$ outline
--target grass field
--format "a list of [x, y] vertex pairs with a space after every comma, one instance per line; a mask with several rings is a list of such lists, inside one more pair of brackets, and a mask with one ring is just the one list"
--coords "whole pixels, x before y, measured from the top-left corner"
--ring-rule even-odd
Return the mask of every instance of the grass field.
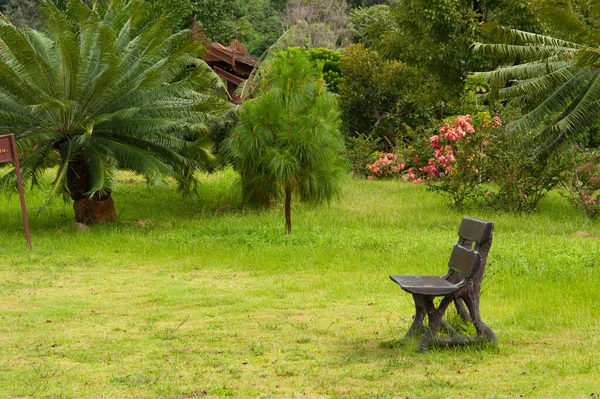
[[[183, 198], [168, 186], [148, 186], [127, 175], [114, 196], [120, 222], [76, 232], [71, 206], [57, 201], [36, 218], [35, 211], [44, 200], [41, 192], [27, 192], [34, 250], [26, 250], [17, 197], [0, 197], [0, 398], [520, 398], [600, 398], [600, 223], [585, 220], [557, 194], [543, 201], [537, 214], [517, 216], [476, 208], [457, 213], [424, 187], [396, 181], [349, 180], [341, 202], [317, 208], [296, 204], [292, 211], [294, 235], [285, 237], [282, 208], [261, 212], [240, 212], [232, 190], [233, 172], [206, 176], [199, 198]], [[389, 274], [443, 274], [461, 217], [466, 214], [495, 222], [495, 235], [482, 294], [482, 317], [498, 336], [498, 346], [436, 350], [418, 354], [416, 341], [401, 339], [412, 319], [412, 299], [388, 279]]]

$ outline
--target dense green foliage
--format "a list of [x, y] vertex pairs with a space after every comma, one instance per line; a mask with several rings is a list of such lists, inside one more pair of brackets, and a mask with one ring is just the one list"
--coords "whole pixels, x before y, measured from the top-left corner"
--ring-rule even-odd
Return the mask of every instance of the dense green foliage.
[[444, 84], [446, 93], [443, 101], [449, 101], [458, 96], [462, 90], [462, 81], [470, 72], [490, 68], [493, 64], [493, 60], [470, 50], [471, 45], [482, 37], [480, 22], [496, 21], [517, 28], [534, 28], [535, 19], [532, 12], [527, 7], [528, 2], [520, 0], [467, 1], [447, 0], [400, 0], [397, 5], [391, 8], [391, 18], [383, 21], [373, 28], [375, 47], [387, 56], [402, 60], [410, 65], [420, 66], [430, 73], [438, 77]]
[[290, 205], [292, 196], [296, 195], [302, 201], [318, 203], [335, 199], [341, 192], [341, 181], [346, 173], [341, 155], [344, 141], [338, 131], [339, 116], [334, 95], [326, 90], [325, 83], [305, 55], [298, 51], [279, 52], [271, 59], [255, 99], [244, 101], [240, 116], [240, 126], [222, 145], [236, 169], [240, 172], [244, 203], [266, 205], [285, 197], [286, 231], [291, 232]]
[[416, 126], [430, 122], [429, 118], [434, 111], [431, 106], [436, 92], [436, 82], [421, 74], [415, 69], [400, 61], [384, 59], [376, 52], [359, 44], [350, 46], [344, 51], [340, 66], [344, 79], [340, 86], [340, 105], [343, 123], [342, 127], [347, 136], [354, 137], [363, 134], [380, 139], [383, 146], [388, 148], [397, 142], [405, 139], [405, 124]]
[[69, 194], [75, 202], [84, 197], [107, 199], [115, 186], [114, 171], [119, 168], [133, 170], [145, 176], [150, 181], [156, 181], [163, 175], [174, 176], [186, 192], [194, 189], [195, 170], [209, 165], [212, 158], [207, 138], [207, 123], [214, 119], [218, 104], [209, 91], [216, 82], [212, 73], [198, 57], [202, 49], [192, 39], [190, 30], [171, 34], [170, 18], [144, 19], [144, 5], [136, 0], [125, 4], [114, 2], [105, 10], [92, 9], [77, 0], [70, 0], [64, 12], [49, 3], [45, 4], [44, 33], [28, 29], [21, 31], [4, 22], [0, 23], [0, 46], [3, 56], [0, 62], [0, 133], [16, 133], [19, 150], [29, 154], [21, 163], [25, 178], [36, 185], [47, 167], [59, 164], [49, 197], [62, 193]]

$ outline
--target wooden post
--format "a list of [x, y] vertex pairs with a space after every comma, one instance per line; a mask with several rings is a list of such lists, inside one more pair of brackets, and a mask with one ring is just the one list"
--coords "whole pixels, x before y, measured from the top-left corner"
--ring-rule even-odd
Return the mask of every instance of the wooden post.
[[24, 225], [27, 243], [30, 250], [32, 249], [30, 231], [25, 203], [19, 162], [15, 138], [13, 134], [0, 136], [0, 163], [12, 162], [14, 163], [17, 180], [17, 183], [20, 199], [22, 214]]

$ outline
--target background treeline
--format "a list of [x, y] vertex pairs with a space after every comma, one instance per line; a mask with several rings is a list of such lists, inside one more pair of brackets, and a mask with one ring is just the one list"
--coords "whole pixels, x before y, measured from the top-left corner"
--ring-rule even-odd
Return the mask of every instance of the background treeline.
[[[195, 20], [208, 39], [227, 45], [236, 38], [256, 57], [262, 58], [276, 41], [286, 47], [304, 48], [310, 61], [322, 71], [329, 91], [338, 94], [332, 106], [339, 109], [346, 156], [357, 175], [378, 178], [379, 163], [387, 166], [396, 161], [394, 174], [415, 182], [428, 181], [436, 191], [448, 192], [457, 205], [482, 193], [493, 198], [510, 198], [498, 206], [514, 209], [535, 209], [538, 199], [559, 183], [558, 175], [568, 169], [563, 164], [574, 156], [565, 144], [597, 145], [595, 116], [584, 110], [575, 114], [577, 120], [553, 136], [551, 120], [597, 98], [595, 93], [576, 99], [570, 94], [553, 99], [555, 106], [540, 105], [539, 101], [555, 91], [558, 79], [537, 75], [552, 72], [554, 67], [575, 74], [569, 84], [579, 85], [578, 74], [595, 75], [595, 64], [573, 63], [571, 55], [582, 53], [581, 60], [594, 60], [595, 49], [588, 54], [583, 50], [597, 47], [597, 17], [590, 1], [578, 0], [553, 2], [517, 0], [175, 0], [168, 2], [157, 0], [141, 0], [150, 18], [164, 16], [174, 32], [190, 27]], [[439, 149], [431, 146], [431, 139], [443, 125], [455, 123], [463, 114], [481, 135], [479, 148], [467, 148], [474, 140], [467, 140], [463, 150], [457, 142]], [[0, 0], [0, 10], [15, 26], [39, 28], [42, 21], [41, 0]], [[225, 128], [211, 126], [211, 136], [218, 146], [238, 122], [231, 113]], [[495, 192], [485, 184], [514, 188], [513, 181], [500, 182], [503, 175], [528, 184], [513, 193]], [[489, 171], [472, 160], [485, 153], [502, 158], [491, 163], [481, 156], [482, 162], [497, 166], [507, 162], [503, 170]], [[516, 121], [531, 121], [526, 129], [491, 129], [489, 121], [498, 116], [498, 126]], [[539, 139], [542, 135], [556, 138], [552, 153], [541, 153]], [[515, 101], [505, 95], [511, 86], [527, 93]], [[456, 165], [446, 165], [445, 158], [459, 163], [464, 154], [464, 174], [459, 174]], [[516, 64], [515, 68], [492, 74], [474, 75], [476, 71], [490, 71]], [[68, 0], [52, 0], [59, 9], [68, 5]], [[480, 51], [473, 51], [475, 43], [495, 43], [503, 43], [480, 47]], [[456, 181], [449, 186], [436, 186], [437, 181], [450, 182], [452, 177]], [[83, 0], [100, 8], [109, 3]], [[580, 195], [589, 202], [589, 192]]]

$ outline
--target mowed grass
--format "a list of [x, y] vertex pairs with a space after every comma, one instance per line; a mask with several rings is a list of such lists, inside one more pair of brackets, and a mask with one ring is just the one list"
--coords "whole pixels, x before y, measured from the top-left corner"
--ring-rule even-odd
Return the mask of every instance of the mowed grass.
[[[149, 186], [128, 174], [114, 195], [120, 222], [83, 232], [75, 231], [71, 205], [56, 202], [36, 217], [44, 196], [37, 191], [27, 193], [34, 250], [26, 250], [17, 196], [0, 198], [0, 397], [61, 398], [479, 398], [587, 398], [600, 396], [600, 224], [584, 219], [557, 194], [543, 201], [537, 214], [514, 216], [476, 207], [460, 213], [447, 207], [443, 199], [419, 186], [397, 181], [373, 182], [349, 179], [342, 201], [321, 208], [295, 204], [292, 212], [294, 235], [285, 237], [282, 208], [262, 212], [238, 210], [239, 199], [232, 189], [235, 173], [227, 171], [204, 177], [198, 198], [183, 198], [169, 186]], [[401, 339], [413, 316], [412, 298], [388, 279], [389, 274], [444, 274], [460, 220], [465, 214], [493, 221], [496, 227], [482, 294], [482, 317], [498, 335], [499, 345], [417, 352], [417, 341]]]

